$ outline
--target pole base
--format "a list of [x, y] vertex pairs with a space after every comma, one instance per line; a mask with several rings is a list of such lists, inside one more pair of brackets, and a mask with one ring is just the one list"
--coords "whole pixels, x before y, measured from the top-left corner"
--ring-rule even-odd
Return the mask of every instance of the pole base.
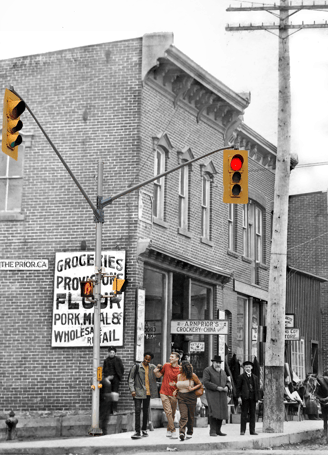
[[91, 427], [90, 429], [89, 427], [88, 434], [91, 436], [98, 436], [103, 434], [103, 432], [101, 428], [95, 428]]

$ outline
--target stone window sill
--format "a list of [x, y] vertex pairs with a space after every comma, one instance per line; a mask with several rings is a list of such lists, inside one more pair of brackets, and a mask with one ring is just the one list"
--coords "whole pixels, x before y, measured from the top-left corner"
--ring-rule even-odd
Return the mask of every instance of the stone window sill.
[[183, 228], [178, 228], [178, 234], [179, 234], [191, 239], [192, 237], [191, 233], [185, 229]]
[[25, 219], [25, 214], [18, 212], [0, 212], [0, 221], [24, 221]]
[[155, 217], [153, 217], [153, 223], [164, 228], [168, 228], [169, 224], [163, 220], [159, 218]]

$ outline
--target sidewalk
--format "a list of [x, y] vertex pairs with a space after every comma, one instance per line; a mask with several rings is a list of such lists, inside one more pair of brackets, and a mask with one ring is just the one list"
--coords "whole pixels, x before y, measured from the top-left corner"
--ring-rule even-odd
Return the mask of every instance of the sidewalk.
[[262, 433], [262, 422], [256, 423], [256, 429], [258, 436], [251, 435], [247, 432], [245, 436], [240, 436], [240, 424], [229, 424], [222, 427], [227, 436], [223, 437], [209, 437], [209, 428], [195, 428], [193, 438], [182, 442], [178, 439], [173, 440], [166, 437], [166, 428], [160, 428], [148, 433], [149, 437], [139, 440], [131, 440], [132, 432], [102, 436], [87, 436], [76, 438], [67, 438], [26, 441], [8, 441], [0, 443], [0, 454], [61, 455], [67, 454], [74, 455], [90, 455], [123, 454], [162, 452], [168, 453], [175, 448], [180, 452], [197, 451], [197, 455], [202, 451], [207, 452], [217, 450], [233, 451], [247, 449], [264, 449], [278, 447], [283, 444], [296, 443], [301, 441], [321, 437], [323, 429], [323, 420], [304, 420], [300, 422], [292, 421], [284, 423], [284, 434], [274, 434]]

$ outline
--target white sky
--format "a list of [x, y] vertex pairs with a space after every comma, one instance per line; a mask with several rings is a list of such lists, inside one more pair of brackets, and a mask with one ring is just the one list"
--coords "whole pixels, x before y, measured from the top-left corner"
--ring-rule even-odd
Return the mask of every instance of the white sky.
[[[278, 64], [278, 38], [266, 31], [229, 32], [225, 31], [226, 24], [257, 24], [278, 23], [278, 19], [266, 12], [225, 12], [228, 6], [250, 6], [251, 2], [228, 0], [95, 0], [91, 3], [72, 0], [49, 2], [35, 0], [25, 1], [17, 0], [13, 3], [6, 2], [1, 6], [0, 45], [0, 60], [69, 48], [138, 37], [146, 33], [165, 31], [174, 33], [174, 45], [206, 70], [237, 92], [251, 91], [251, 105], [245, 110], [244, 122], [276, 146], [277, 140]], [[328, 114], [328, 29], [310, 29], [298, 32], [290, 38], [292, 106], [292, 152], [299, 154], [299, 164], [327, 162]], [[316, 191], [326, 191], [328, 187], [328, 165], [295, 169], [291, 175], [290, 194]], [[292, 24], [328, 22], [328, 9], [316, 12], [308, 11], [296, 13], [291, 19]], [[279, 0], [268, 0], [267, 3], [279, 3]], [[292, 4], [301, 4], [300, 0], [294, 0]], [[324, 0], [317, 0], [316, 4], [324, 4]], [[308, 4], [313, 4], [312, 0], [303, 0]]]

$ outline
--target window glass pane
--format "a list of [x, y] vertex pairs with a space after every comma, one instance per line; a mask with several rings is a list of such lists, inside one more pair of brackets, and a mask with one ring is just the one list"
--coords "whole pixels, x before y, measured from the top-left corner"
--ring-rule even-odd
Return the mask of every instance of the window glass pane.
[[18, 159], [17, 161], [13, 159], [9, 159], [9, 176], [22, 176], [23, 174], [23, 170], [22, 172], [23, 167], [24, 157], [23, 152], [24, 154], [24, 147], [19, 147], [18, 152]]
[[163, 314], [165, 306], [165, 275], [159, 272], [148, 269], [144, 269], [144, 285], [146, 293], [145, 302], [145, 346], [144, 344], [145, 351], [151, 351], [154, 355], [153, 363], [155, 364], [162, 363], [162, 352], [161, 348], [162, 344], [163, 322]]
[[4, 211], [5, 209], [6, 197], [6, 190], [7, 180], [4, 179], [0, 179], [0, 211]]
[[205, 177], [203, 177], [203, 187], [202, 191], [203, 195], [203, 202], [202, 200], [203, 206], [205, 206], [207, 205], [207, 181]]
[[155, 183], [154, 185], [154, 189], [153, 206], [153, 214], [156, 218], [158, 215], [158, 196], [159, 188]]
[[[7, 174], [7, 167], [8, 161], [10, 158], [5, 154], [1, 151], [0, 156], [0, 176], [6, 176]], [[14, 161], [13, 159], [12, 161]]]
[[180, 195], [183, 196], [185, 195], [185, 175], [186, 165], [185, 167], [181, 168], [180, 173]]
[[241, 364], [244, 360], [244, 348], [245, 336], [245, 332], [244, 313], [245, 301], [243, 298], [239, 297], [237, 299], [237, 344], [236, 355], [237, 359], [241, 361]]
[[20, 211], [21, 207], [22, 191], [22, 186], [23, 180], [21, 179], [10, 179], [9, 181], [8, 196], [8, 202], [7, 211]]
[[[192, 282], [191, 285], [191, 298], [190, 319], [195, 320], [204, 320], [211, 319], [208, 311], [209, 289], [205, 287]], [[201, 342], [205, 343], [205, 350], [202, 352], [191, 354], [191, 363], [193, 366], [195, 374], [199, 377], [202, 377], [204, 369], [209, 365], [207, 360], [208, 356], [208, 348], [209, 336], [202, 334], [200, 335], [189, 335], [189, 341], [197, 342]]]
[[233, 204], [229, 204], [228, 207], [228, 218], [229, 220], [233, 220]]

